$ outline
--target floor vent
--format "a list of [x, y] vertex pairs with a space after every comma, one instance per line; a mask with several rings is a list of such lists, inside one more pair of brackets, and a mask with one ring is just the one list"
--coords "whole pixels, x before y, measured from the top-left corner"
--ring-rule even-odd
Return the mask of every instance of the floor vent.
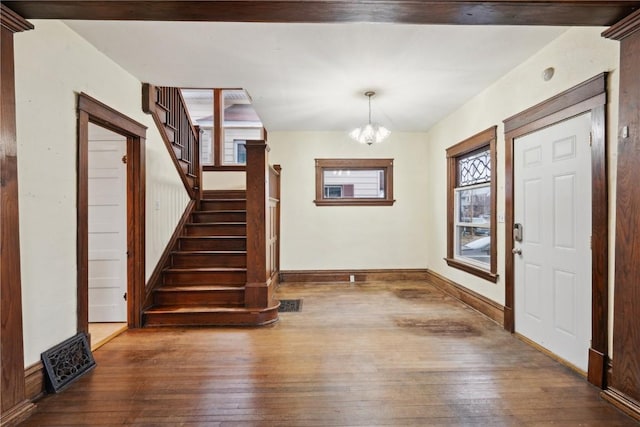
[[46, 351], [41, 354], [42, 361], [45, 368], [47, 385], [48, 392], [56, 393], [64, 389], [81, 376], [95, 367], [96, 365], [88, 343], [87, 336], [83, 333], [79, 333]]
[[278, 309], [278, 312], [300, 312], [302, 307], [302, 299], [283, 299], [285, 300], [280, 300], [280, 305]]

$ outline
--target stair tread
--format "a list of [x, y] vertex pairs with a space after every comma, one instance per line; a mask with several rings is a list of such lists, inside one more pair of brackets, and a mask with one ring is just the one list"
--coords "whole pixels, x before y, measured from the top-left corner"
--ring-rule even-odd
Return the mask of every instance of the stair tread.
[[246, 198], [203, 198], [202, 197], [201, 202], [216, 202], [223, 201], [221, 202], [230, 201], [246, 201]]
[[204, 213], [202, 214], [222, 213], [246, 213], [246, 210], [240, 209], [232, 210], [234, 209], [227, 209], [223, 210], [199, 210], [192, 212], [195, 214]]
[[232, 306], [193, 305], [168, 305], [156, 306], [149, 308], [144, 312], [148, 314], [157, 313], [243, 313], [262, 312], [276, 309], [279, 305], [279, 303], [273, 306], [264, 308], [251, 308]]
[[166, 272], [193, 272], [197, 271], [208, 272], [246, 272], [247, 268], [233, 267], [207, 267], [203, 268], [195, 267], [186, 267], [182, 268], [178, 267], [171, 267], [164, 270]]
[[246, 255], [247, 251], [237, 250], [238, 251], [230, 250], [197, 250], [189, 251], [180, 250], [176, 251], [173, 251], [172, 254], [177, 255], [237, 255]]
[[180, 236], [181, 239], [191, 239], [198, 240], [198, 239], [202, 240], [211, 239], [246, 239], [246, 236], [232, 235], [219, 235], [203, 236], [199, 236], [183, 235], [185, 236]]
[[211, 285], [164, 285], [156, 289], [156, 291], [161, 292], [169, 292], [192, 291], [244, 291], [244, 287], [242, 286]]

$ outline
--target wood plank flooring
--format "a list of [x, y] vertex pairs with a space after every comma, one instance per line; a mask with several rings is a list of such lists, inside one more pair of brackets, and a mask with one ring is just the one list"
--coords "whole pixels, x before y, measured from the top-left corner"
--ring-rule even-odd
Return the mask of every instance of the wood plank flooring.
[[142, 426], [452, 426], [541, 426], [545, 425], [630, 426], [638, 424], [599, 398], [599, 390], [587, 383], [585, 379], [504, 331], [495, 323], [424, 282], [375, 282], [359, 284], [283, 284], [276, 294], [283, 299], [304, 298], [301, 313], [281, 313], [280, 322], [263, 328], [175, 328], [128, 330], [93, 353], [98, 367], [60, 394], [41, 399], [34, 415], [23, 426], [129, 425]]

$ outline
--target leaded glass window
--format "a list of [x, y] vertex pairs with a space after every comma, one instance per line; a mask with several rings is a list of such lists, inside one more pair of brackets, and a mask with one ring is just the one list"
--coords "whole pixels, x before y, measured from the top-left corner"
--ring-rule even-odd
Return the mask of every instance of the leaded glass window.
[[458, 159], [458, 187], [463, 187], [480, 183], [490, 182], [491, 178], [491, 161], [490, 151], [488, 148], [478, 152], [472, 153], [464, 157]]

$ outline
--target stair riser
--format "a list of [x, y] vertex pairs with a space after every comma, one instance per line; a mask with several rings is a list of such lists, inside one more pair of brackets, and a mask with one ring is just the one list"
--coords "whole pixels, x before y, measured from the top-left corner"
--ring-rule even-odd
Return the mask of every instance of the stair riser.
[[215, 225], [200, 225], [196, 226], [188, 224], [185, 230], [188, 236], [246, 236], [246, 224], [217, 224]]
[[246, 254], [195, 254], [177, 253], [172, 255], [172, 265], [175, 267], [185, 267], [206, 268], [219, 267], [246, 268]]
[[236, 200], [201, 200], [200, 210], [246, 210], [246, 201], [241, 199]]
[[277, 309], [259, 313], [148, 313], [144, 315], [145, 321], [145, 326], [204, 326], [211, 325], [220, 326], [263, 325], [271, 323], [278, 319]]
[[222, 211], [220, 212], [196, 212], [192, 214], [192, 222], [197, 223], [224, 222], [246, 222], [246, 212], [242, 211], [234, 212], [226, 212]]
[[246, 199], [246, 191], [242, 190], [203, 190], [203, 199]]
[[155, 305], [207, 305], [236, 306], [240, 307], [244, 305], [244, 286], [237, 289], [239, 290], [193, 291], [159, 291], [155, 293], [154, 298]]
[[229, 250], [246, 251], [246, 238], [234, 238], [232, 239], [180, 239], [179, 244], [180, 250], [191, 251], [218, 251]]
[[239, 285], [244, 285], [246, 282], [246, 272], [234, 272], [224, 271], [206, 272], [188, 271], [184, 272], [168, 271], [163, 274], [164, 284], [171, 285], [207, 285], [205, 284], [216, 285], [220, 284], [228, 286]]

